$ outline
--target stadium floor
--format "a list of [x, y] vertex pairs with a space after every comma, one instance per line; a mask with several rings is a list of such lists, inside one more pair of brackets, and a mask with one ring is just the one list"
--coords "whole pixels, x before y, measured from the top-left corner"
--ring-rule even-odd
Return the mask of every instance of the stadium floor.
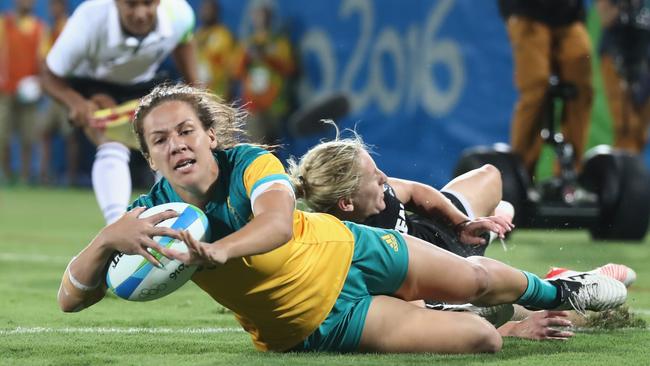
[[[246, 334], [239, 329], [231, 314], [215, 304], [191, 283], [168, 297], [148, 303], [129, 303], [112, 296], [89, 310], [76, 314], [64, 314], [57, 309], [56, 296], [60, 277], [70, 257], [89, 241], [103, 223], [91, 191], [19, 187], [0, 189], [0, 279], [0, 306], [3, 310], [0, 318], [0, 365], [26, 364], [172, 364], [213, 365], [217, 364], [274, 365], [380, 365], [441, 363], [447, 365], [575, 365], [648, 364], [650, 336], [648, 329], [578, 329], [575, 338], [565, 342], [537, 342], [507, 338], [500, 354], [463, 356], [350, 354], [265, 354], [255, 351]], [[550, 266], [562, 266], [580, 270], [587, 270], [608, 262], [625, 263], [636, 270], [639, 279], [629, 290], [628, 305], [632, 312], [650, 322], [650, 250], [648, 240], [641, 243], [591, 242], [586, 231], [547, 231], [519, 230], [512, 235], [505, 249], [497, 242], [488, 249], [487, 255], [538, 274], [544, 274]]]

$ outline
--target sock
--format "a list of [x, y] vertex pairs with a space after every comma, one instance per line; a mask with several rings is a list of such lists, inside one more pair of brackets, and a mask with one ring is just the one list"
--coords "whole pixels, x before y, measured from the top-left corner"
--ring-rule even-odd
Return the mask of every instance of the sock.
[[128, 206], [131, 194], [131, 179], [129, 167], [130, 153], [127, 147], [120, 143], [114, 142], [109, 142], [98, 146], [92, 169], [92, 183], [97, 201], [107, 224], [114, 222], [125, 212]]
[[558, 288], [550, 282], [541, 279], [534, 274], [525, 271], [521, 271], [526, 277], [528, 281], [527, 288], [521, 296], [516, 302], [517, 304], [538, 309], [551, 309], [556, 308], [559, 304], [559, 295]]

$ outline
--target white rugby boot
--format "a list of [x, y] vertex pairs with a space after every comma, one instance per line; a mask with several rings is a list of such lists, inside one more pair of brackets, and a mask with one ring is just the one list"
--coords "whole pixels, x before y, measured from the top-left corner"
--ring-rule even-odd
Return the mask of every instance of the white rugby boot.
[[574, 310], [584, 315], [587, 310], [596, 311], [601, 311], [611, 309], [621, 305], [626, 301], [627, 295], [627, 290], [623, 283], [617, 280], [607, 276], [586, 272], [573, 275], [559, 277], [548, 281], [557, 286], [560, 293], [561, 303], [555, 310]]

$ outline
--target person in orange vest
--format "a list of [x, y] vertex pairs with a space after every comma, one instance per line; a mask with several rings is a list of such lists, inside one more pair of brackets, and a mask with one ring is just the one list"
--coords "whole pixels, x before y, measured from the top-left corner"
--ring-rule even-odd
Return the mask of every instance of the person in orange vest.
[[11, 181], [15, 180], [10, 164], [10, 142], [14, 132], [19, 134], [21, 149], [20, 181], [28, 182], [32, 155], [31, 152], [36, 139], [34, 128], [38, 119], [37, 115], [38, 111], [37, 103], [41, 95], [40, 83], [38, 77], [40, 65], [45, 55], [48, 30], [44, 22], [33, 15], [34, 0], [15, 0], [15, 12], [10, 12], [0, 15], [0, 162], [5, 179]]

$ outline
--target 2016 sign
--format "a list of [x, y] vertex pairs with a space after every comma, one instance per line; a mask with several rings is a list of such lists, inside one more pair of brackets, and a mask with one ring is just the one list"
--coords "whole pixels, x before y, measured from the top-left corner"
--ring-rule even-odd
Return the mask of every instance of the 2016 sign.
[[[438, 116], [446, 114], [457, 104], [465, 84], [465, 74], [463, 58], [459, 46], [455, 40], [448, 38], [438, 38], [437, 33], [454, 3], [454, 0], [446, 0], [436, 3], [429, 13], [424, 25], [410, 24], [405, 34], [401, 34], [392, 25], [383, 25], [375, 31], [375, 20], [374, 3], [369, 0], [343, 0], [339, 12], [339, 17], [344, 20], [351, 19], [358, 19], [360, 30], [351, 55], [340, 72], [330, 37], [326, 31], [318, 27], [310, 28], [300, 41], [301, 58], [315, 57], [319, 66], [320, 81], [317, 86], [309, 76], [302, 78], [299, 88], [299, 94], [302, 100], [309, 100], [315, 95], [326, 94], [335, 90], [343, 90], [351, 96], [354, 110], [361, 110], [376, 102], [383, 114], [390, 115], [398, 112], [403, 103], [411, 112], [416, 106], [420, 106], [431, 116]], [[437, 81], [434, 74], [435, 67], [444, 67], [449, 75], [448, 87], [444, 88]], [[384, 60], [390, 60], [393, 70], [388, 70]], [[359, 86], [358, 79], [365, 79], [365, 83]], [[389, 77], [391, 71], [394, 77]], [[362, 75], [365, 70], [368, 74]], [[393, 79], [392, 83], [387, 79]]]

